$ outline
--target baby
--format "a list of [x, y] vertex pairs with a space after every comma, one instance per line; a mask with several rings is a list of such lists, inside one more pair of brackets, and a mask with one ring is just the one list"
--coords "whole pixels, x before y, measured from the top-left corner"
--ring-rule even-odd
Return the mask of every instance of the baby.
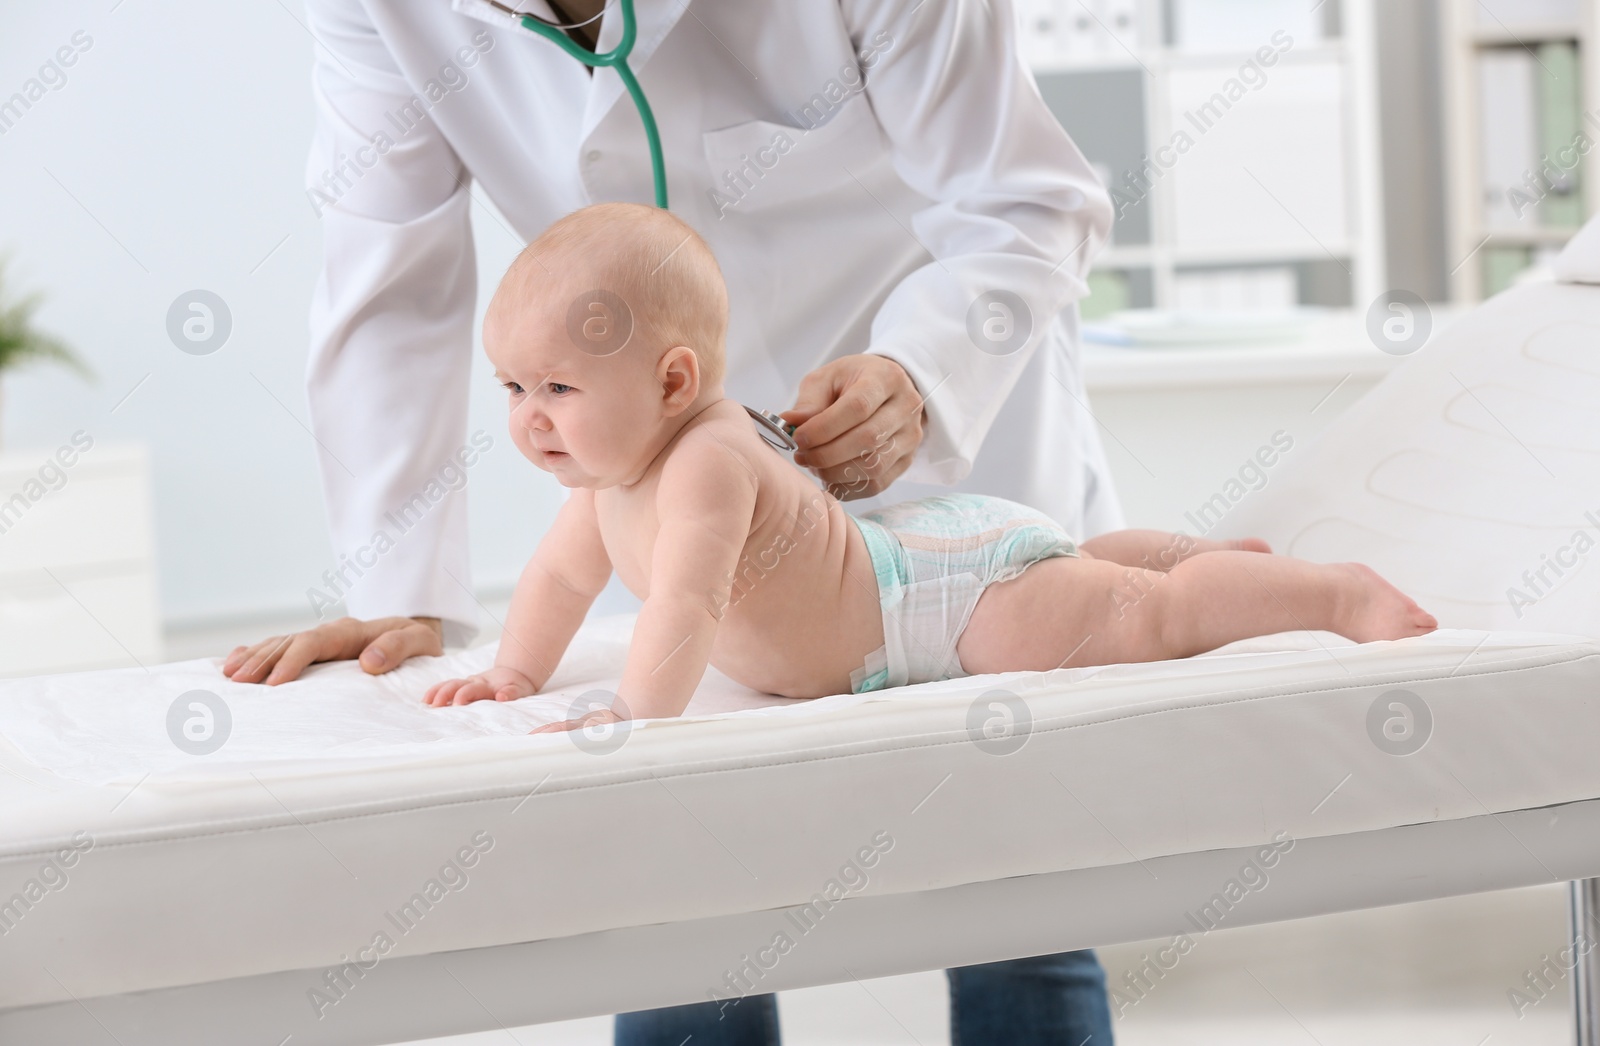
[[510, 436], [520, 452], [572, 491], [517, 583], [492, 669], [434, 685], [424, 699], [435, 706], [531, 696], [543, 687], [612, 571], [643, 601], [615, 703], [535, 732], [682, 714], [709, 664], [750, 688], [797, 699], [867, 691], [971, 674], [1183, 658], [1247, 637], [1301, 629], [1329, 630], [1359, 642], [1422, 635], [1437, 621], [1369, 568], [1355, 563], [1319, 565], [1273, 554], [1260, 539], [1218, 541], [1147, 530], [1123, 530], [1078, 542], [1043, 514], [1003, 499], [963, 494], [929, 497], [853, 517], [807, 473], [765, 442], [749, 412], [722, 392], [728, 302], [719, 267], [705, 241], [669, 212], [634, 204], [600, 204], [559, 220], [519, 255], [497, 289], [484, 322], [484, 347], [510, 397]]

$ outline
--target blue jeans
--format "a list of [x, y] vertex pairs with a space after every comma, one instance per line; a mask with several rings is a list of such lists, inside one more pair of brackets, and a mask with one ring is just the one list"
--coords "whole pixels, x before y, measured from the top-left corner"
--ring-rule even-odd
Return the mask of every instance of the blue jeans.
[[[947, 971], [950, 986], [952, 1046], [984, 1046], [991, 1043], [1018, 1046], [1111, 1046], [1113, 1040], [1104, 972], [1092, 949], [956, 968]], [[769, 994], [747, 996], [732, 1004], [706, 1002], [616, 1015], [614, 1046], [684, 1046], [686, 1039], [690, 1046], [777, 1046], [780, 1042], [776, 996]]]

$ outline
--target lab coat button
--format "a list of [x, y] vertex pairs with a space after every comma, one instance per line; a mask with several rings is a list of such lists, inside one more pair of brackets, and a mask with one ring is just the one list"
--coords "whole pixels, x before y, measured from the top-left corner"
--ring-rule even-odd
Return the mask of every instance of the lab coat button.
[[600, 150], [589, 150], [585, 155], [585, 160], [589, 163], [595, 163], [601, 158], [602, 154]]

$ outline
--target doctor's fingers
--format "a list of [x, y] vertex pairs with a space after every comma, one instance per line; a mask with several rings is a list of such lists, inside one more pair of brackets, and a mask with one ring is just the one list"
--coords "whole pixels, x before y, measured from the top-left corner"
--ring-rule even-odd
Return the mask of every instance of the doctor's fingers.
[[794, 435], [802, 450], [824, 445], [865, 421], [893, 399], [898, 392], [914, 397], [916, 392], [907, 377], [901, 390], [895, 376], [905, 377], [899, 365], [882, 357], [865, 357], [857, 355], [835, 360], [806, 375], [801, 381], [796, 406], [781, 414], [797, 425]]
[[356, 622], [364, 628], [364, 646], [334, 656], [349, 657], [358, 655], [362, 669], [370, 674], [379, 674], [392, 670], [410, 657], [419, 655], [436, 656], [443, 654], [442, 634], [437, 624], [412, 618], [393, 617], [369, 622]]
[[352, 630], [344, 621], [322, 624], [315, 628], [285, 637], [287, 641], [273, 654], [267, 664], [272, 669], [263, 681], [268, 685], [274, 685], [298, 679], [305, 668], [313, 663], [348, 658], [352, 655]]
[[267, 685], [275, 685], [297, 679], [305, 667], [313, 662], [330, 660], [343, 656], [340, 651], [347, 641], [333, 639], [334, 624], [324, 624], [307, 631], [272, 637], [250, 648], [239, 670], [230, 675], [238, 682], [261, 682]]
[[796, 453], [795, 462], [803, 467], [826, 470], [859, 460], [871, 470], [881, 461], [892, 461], [914, 452], [922, 438], [920, 410], [912, 399], [899, 404], [891, 399], [859, 423], [827, 442]]
[[913, 432], [908, 430], [902, 438], [896, 437], [877, 450], [864, 456], [827, 469], [813, 470], [825, 483], [827, 491], [841, 501], [870, 497], [886, 489], [909, 468], [913, 458], [916, 440], [920, 439], [920, 430]]
[[[871, 381], [862, 381], [845, 388], [834, 401], [796, 427], [794, 435], [802, 453], [812, 454], [865, 425], [894, 402], [889, 390], [879, 383]], [[883, 428], [894, 427], [885, 424], [891, 418], [879, 418], [876, 423]], [[905, 414], [911, 401], [910, 397], [898, 413]]]
[[292, 634], [270, 637], [258, 643], [236, 647], [225, 660], [222, 666], [223, 673], [236, 682], [258, 682], [274, 664], [293, 638]]
[[[264, 644], [258, 643], [257, 644], [236, 646], [226, 657], [221, 667], [224, 674], [231, 676], [250, 659], [250, 657]], [[271, 643], [282, 637], [275, 637], [264, 642]]]
[[883, 492], [908, 468], [911, 462], [909, 457], [869, 470], [856, 463], [851, 463], [829, 470], [824, 470], [818, 475], [824, 482], [828, 493], [841, 501], [847, 501], [871, 497]]
[[[367, 621], [346, 617], [301, 632], [271, 637], [252, 646], [236, 648], [224, 663], [223, 672], [238, 682], [263, 682], [271, 686], [297, 679], [308, 665], [317, 662], [361, 657], [364, 670], [375, 675], [393, 668], [413, 654], [442, 654], [439, 631], [432, 625], [409, 618], [396, 617]], [[237, 671], [230, 671], [229, 664], [238, 664]]]

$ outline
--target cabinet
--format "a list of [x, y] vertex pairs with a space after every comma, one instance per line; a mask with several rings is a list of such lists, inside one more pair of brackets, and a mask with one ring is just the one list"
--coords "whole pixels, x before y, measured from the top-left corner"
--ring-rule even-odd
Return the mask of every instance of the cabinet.
[[1088, 318], [1126, 307], [1197, 309], [1273, 309], [1302, 305], [1362, 309], [1386, 288], [1376, 85], [1373, 0], [1325, 0], [1314, 5], [1293, 0], [1017, 0], [1021, 48], [1047, 103], [1106, 183], [1116, 216], [1111, 243], [1094, 259], [1090, 296], [1080, 305]]
[[163, 658], [156, 580], [148, 452], [141, 445], [104, 445], [82, 431], [61, 445], [0, 453], [0, 677], [158, 664]]

